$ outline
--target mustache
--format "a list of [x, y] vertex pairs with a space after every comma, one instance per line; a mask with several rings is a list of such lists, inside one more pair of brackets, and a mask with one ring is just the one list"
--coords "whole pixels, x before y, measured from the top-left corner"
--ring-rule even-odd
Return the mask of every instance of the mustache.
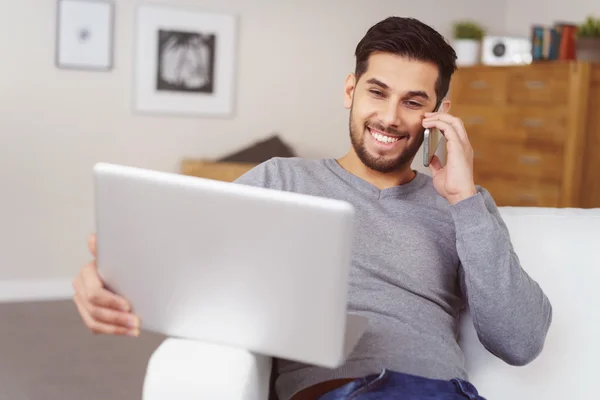
[[365, 124], [366, 128], [377, 130], [384, 133], [395, 136], [410, 136], [409, 132], [407, 131], [401, 131], [392, 127], [387, 127], [382, 124], [378, 122], [370, 122]]

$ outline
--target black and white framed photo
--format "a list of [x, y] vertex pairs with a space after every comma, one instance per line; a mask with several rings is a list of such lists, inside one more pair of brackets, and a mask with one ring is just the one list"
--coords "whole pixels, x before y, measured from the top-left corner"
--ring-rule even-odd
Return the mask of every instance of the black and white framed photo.
[[236, 17], [232, 15], [206, 12], [152, 5], [143, 5], [138, 8], [137, 16], [134, 79], [134, 107], [137, 112], [178, 115], [227, 117], [232, 115], [234, 102], [236, 61]]
[[213, 93], [214, 87], [214, 73], [215, 43], [216, 35], [185, 31], [159, 29], [158, 48], [157, 91], [176, 91], [206, 93]]
[[104, 71], [112, 69], [113, 65], [113, 46], [114, 12], [115, 6], [113, 1], [103, 0], [57, 0], [56, 52], [55, 61], [57, 67], [69, 69], [97, 70]]

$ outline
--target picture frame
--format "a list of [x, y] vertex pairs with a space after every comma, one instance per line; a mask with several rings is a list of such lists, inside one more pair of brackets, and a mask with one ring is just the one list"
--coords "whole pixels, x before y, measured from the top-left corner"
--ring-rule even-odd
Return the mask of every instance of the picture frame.
[[161, 114], [200, 117], [231, 117], [234, 112], [234, 106], [237, 41], [237, 19], [235, 15], [156, 5], [141, 5], [137, 8], [133, 87], [133, 106], [135, 111], [141, 113]]
[[113, 0], [57, 0], [56, 13], [56, 40], [55, 65], [62, 69], [73, 69], [97, 71], [107, 71], [113, 69], [113, 53], [115, 4]]

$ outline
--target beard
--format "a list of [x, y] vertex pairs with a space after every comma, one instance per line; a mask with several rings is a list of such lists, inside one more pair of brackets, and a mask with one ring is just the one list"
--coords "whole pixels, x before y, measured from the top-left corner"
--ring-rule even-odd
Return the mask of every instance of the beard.
[[[352, 110], [351, 110], [349, 123], [350, 137], [353, 148], [358, 157], [364, 165], [373, 170], [382, 173], [387, 173], [399, 171], [410, 165], [423, 142], [423, 138], [424, 128], [416, 138], [411, 141], [410, 139], [413, 135], [406, 131], [400, 131], [393, 128], [387, 128], [377, 122], [365, 122], [364, 126], [360, 126], [354, 122]], [[366, 149], [365, 142], [365, 136], [369, 127], [391, 135], [402, 136], [407, 136], [407, 146], [403, 149], [401, 153], [394, 157], [386, 156], [377, 156], [372, 154]]]

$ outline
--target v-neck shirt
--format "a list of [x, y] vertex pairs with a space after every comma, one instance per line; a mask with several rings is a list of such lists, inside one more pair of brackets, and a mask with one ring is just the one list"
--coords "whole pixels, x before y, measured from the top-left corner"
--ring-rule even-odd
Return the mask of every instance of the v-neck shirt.
[[[277, 392], [281, 400], [286, 400], [303, 388], [331, 379], [366, 376], [387, 369], [437, 379], [468, 378], [464, 355], [457, 339], [460, 312], [468, 302], [480, 339], [491, 352], [515, 365], [538, 355], [551, 319], [551, 306], [541, 289], [522, 269], [511, 245], [507, 229], [490, 194], [479, 186], [477, 194], [452, 206], [434, 188], [431, 177], [418, 171], [410, 182], [381, 190], [347, 171], [334, 159], [273, 158], [251, 170], [238, 179], [238, 183], [343, 200], [355, 207], [355, 229], [349, 277], [348, 311], [366, 316], [369, 322], [368, 329], [344, 364], [337, 369], [328, 369], [286, 360], [278, 360]], [[305, 294], [310, 297], [310, 287]]]

